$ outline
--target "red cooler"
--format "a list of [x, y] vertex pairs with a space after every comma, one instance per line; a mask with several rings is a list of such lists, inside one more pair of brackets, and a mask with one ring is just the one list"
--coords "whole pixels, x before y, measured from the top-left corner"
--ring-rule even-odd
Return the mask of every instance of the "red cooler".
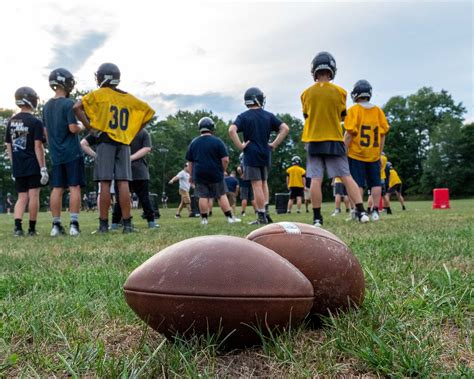
[[432, 208], [435, 209], [448, 209], [450, 208], [449, 197], [449, 189], [447, 188], [437, 188], [433, 190], [433, 204]]

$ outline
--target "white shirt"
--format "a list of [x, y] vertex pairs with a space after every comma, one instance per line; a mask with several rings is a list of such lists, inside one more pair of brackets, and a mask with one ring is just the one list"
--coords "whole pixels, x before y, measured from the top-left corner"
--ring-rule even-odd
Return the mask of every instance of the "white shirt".
[[190, 174], [184, 170], [182, 170], [176, 175], [179, 180], [179, 189], [183, 190], [184, 191], [189, 192], [190, 190], [191, 185], [190, 184]]

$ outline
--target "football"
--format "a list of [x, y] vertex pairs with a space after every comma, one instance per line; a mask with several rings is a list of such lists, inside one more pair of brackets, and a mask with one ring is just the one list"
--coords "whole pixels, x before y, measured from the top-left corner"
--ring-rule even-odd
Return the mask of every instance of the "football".
[[335, 312], [346, 309], [350, 306], [360, 306], [364, 300], [365, 284], [364, 275], [360, 264], [347, 245], [336, 236], [324, 229], [301, 223], [280, 222], [262, 227], [254, 231], [246, 237], [250, 240], [256, 242], [272, 250], [292, 263], [310, 280], [314, 288], [314, 303], [311, 313], [326, 315], [330, 312]]
[[215, 335], [229, 345], [251, 345], [260, 343], [261, 339], [254, 329], [260, 327], [263, 333], [296, 324], [308, 315], [313, 303], [313, 287], [306, 277], [288, 261], [266, 247], [243, 238], [227, 236], [204, 236], [185, 240], [170, 246], [157, 253], [132, 272], [124, 285], [125, 298], [128, 304], [141, 319], [154, 329], [170, 338], [176, 335]]

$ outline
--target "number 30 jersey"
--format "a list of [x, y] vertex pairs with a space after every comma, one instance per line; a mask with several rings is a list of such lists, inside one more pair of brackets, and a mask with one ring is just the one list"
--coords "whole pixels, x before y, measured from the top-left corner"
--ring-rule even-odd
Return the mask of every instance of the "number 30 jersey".
[[155, 112], [148, 104], [127, 93], [105, 87], [93, 91], [84, 96], [82, 99], [83, 106], [93, 128], [105, 132], [113, 140], [128, 145], [130, 144], [143, 125], [150, 121]]
[[376, 106], [369, 103], [358, 103], [348, 109], [346, 117], [344, 121], [344, 127], [347, 132], [353, 136], [348, 149], [348, 157], [366, 162], [374, 162], [380, 159], [381, 152], [380, 145], [381, 137], [389, 132], [389, 126], [383, 110]]

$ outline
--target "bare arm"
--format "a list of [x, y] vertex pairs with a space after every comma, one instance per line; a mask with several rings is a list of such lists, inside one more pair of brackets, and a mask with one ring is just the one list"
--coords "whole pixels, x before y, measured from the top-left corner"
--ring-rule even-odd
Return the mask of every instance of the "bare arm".
[[6, 148], [8, 157], [10, 161], [11, 163], [12, 161], [12, 147], [11, 143], [6, 143]]
[[91, 157], [95, 159], [96, 155], [96, 152], [91, 148], [89, 143], [88, 142], [84, 137], [80, 142], [82, 151]]
[[222, 158], [221, 159], [221, 160], [224, 171], [226, 171], [229, 163], [229, 157], [227, 156]]
[[248, 141], [244, 143], [242, 143], [238, 135], [237, 130], [237, 126], [234, 124], [232, 124], [229, 128], [229, 135], [234, 144], [239, 150], [243, 151], [247, 145], [250, 141]]
[[79, 121], [83, 124], [86, 129], [90, 129], [92, 128], [86, 115], [84, 109], [81, 99], [74, 104], [73, 109], [76, 116]]
[[80, 133], [80, 132], [85, 129], [80, 125], [75, 123], [73, 124], [69, 124], [68, 127], [69, 131], [74, 134], [76, 134]]
[[347, 148], [348, 148], [353, 138], [353, 136], [349, 133], [346, 131], [344, 135], [344, 143], [346, 147]]
[[384, 147], [386, 136], [386, 135], [382, 135], [380, 141], [380, 155], [381, 157], [381, 153], [384, 151]]
[[279, 128], [279, 131], [274, 141], [270, 143], [269, 142], [269, 146], [273, 149], [276, 149], [283, 141], [285, 139], [289, 132], [289, 128], [287, 124], [283, 123], [282, 123]]
[[136, 152], [130, 156], [131, 161], [134, 161], [142, 158], [151, 151], [151, 147], [143, 147]]
[[34, 143], [34, 147], [35, 153], [38, 163], [40, 167], [41, 168], [45, 167], [45, 160], [44, 149], [43, 144], [41, 140], [35, 140]]

